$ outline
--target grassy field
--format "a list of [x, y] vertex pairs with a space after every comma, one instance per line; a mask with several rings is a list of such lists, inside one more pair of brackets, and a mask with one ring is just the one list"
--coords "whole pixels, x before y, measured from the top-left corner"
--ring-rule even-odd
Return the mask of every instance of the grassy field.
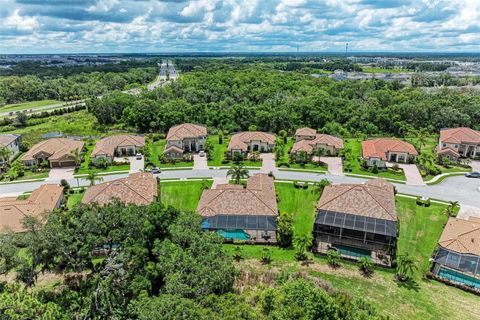
[[[222, 166], [227, 167], [233, 164], [231, 161], [227, 163], [222, 163], [225, 157], [225, 152], [227, 151], [229, 140], [228, 138], [224, 137], [222, 145], [218, 143], [218, 135], [210, 135], [207, 139], [213, 147], [211, 154], [211, 160], [208, 160], [208, 166], [220, 167]], [[243, 162], [243, 166], [256, 167], [262, 167], [262, 160], [256, 162], [247, 160]]]
[[63, 116], [53, 116], [46, 118], [44, 123], [1, 133], [13, 133], [22, 134], [22, 140], [32, 144], [39, 142], [41, 139], [41, 135], [50, 132], [62, 132], [67, 135], [84, 136], [96, 136], [101, 133], [95, 128], [96, 118], [91, 114], [84, 110], [83, 110], [62, 115]]
[[163, 154], [164, 148], [165, 150], [166, 140], [162, 139], [157, 141], [148, 143], [148, 146], [150, 154], [148, 161], [149, 162], [153, 164], [155, 166], [160, 168], [179, 167], [191, 167], [193, 166], [193, 162], [191, 162], [179, 161], [174, 164], [170, 163], [161, 163], [159, 160], [159, 156]]
[[37, 107], [41, 107], [53, 104], [58, 104], [62, 103], [61, 101], [53, 100], [44, 100], [40, 101], [35, 101], [22, 103], [14, 104], [10, 104], [0, 107], [0, 112], [13, 112], [27, 110]]
[[81, 193], [77, 191], [73, 194], [69, 194], [67, 202], [67, 208], [70, 209], [71, 209], [76, 205], [80, 203], [85, 193]]
[[413, 71], [401, 69], [388, 69], [376, 67], [362, 67], [363, 71], [363, 72], [368, 73], [410, 73]]
[[[344, 146], [350, 148], [352, 153], [352, 158], [350, 162], [352, 166], [352, 172], [346, 172], [344, 169], [344, 172], [353, 174], [365, 175], [375, 177], [379, 177], [383, 178], [399, 180], [404, 181], [406, 180], [405, 175], [402, 173], [401, 175], [388, 172], [380, 172], [375, 174], [362, 168], [361, 165], [362, 148], [361, 143], [358, 139], [351, 138], [344, 141]], [[345, 163], [344, 168], [345, 170]]]
[[194, 210], [197, 208], [198, 202], [202, 193], [204, 185], [211, 187], [213, 181], [209, 180], [203, 181], [184, 181], [166, 182], [162, 182], [159, 188], [159, 199], [165, 204], [175, 206], [173, 207], [189, 210]]
[[276, 191], [279, 196], [279, 201], [278, 206], [281, 213], [286, 212], [294, 214], [294, 232], [297, 234], [303, 234], [310, 233], [313, 228], [313, 223], [315, 214], [314, 209], [319, 197], [319, 195], [311, 191], [312, 190], [311, 186], [307, 189], [297, 189], [290, 183], [275, 183], [275, 187]]

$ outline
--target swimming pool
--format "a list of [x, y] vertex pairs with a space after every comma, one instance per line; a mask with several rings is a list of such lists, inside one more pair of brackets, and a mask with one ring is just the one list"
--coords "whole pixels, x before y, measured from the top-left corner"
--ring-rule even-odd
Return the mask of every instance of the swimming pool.
[[467, 275], [460, 273], [450, 269], [444, 268], [442, 267], [439, 271], [437, 275], [440, 277], [450, 280], [450, 281], [459, 283], [464, 284], [468, 286], [472, 286], [477, 288], [480, 289], [480, 279], [477, 279]]
[[250, 239], [250, 235], [242, 230], [218, 230], [217, 233], [221, 236], [227, 239], [239, 240], [243, 240], [245, 241]]
[[363, 249], [345, 246], [343, 245], [333, 245], [333, 247], [337, 249], [339, 253], [345, 256], [359, 258], [363, 257], [367, 257], [371, 258], [371, 251]]

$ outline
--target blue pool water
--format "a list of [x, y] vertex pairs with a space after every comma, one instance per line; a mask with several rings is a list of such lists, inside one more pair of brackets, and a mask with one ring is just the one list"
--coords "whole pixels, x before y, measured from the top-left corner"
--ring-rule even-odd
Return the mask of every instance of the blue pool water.
[[472, 286], [477, 288], [480, 289], [480, 279], [477, 279], [461, 273], [451, 270], [452, 269], [441, 268], [439, 272], [438, 271], [438, 276], [458, 283], [464, 284], [468, 286]]
[[248, 234], [242, 230], [218, 230], [217, 233], [221, 236], [227, 239], [239, 240], [243, 240], [245, 241], [250, 239], [250, 238], [249, 234]]
[[370, 251], [363, 249], [351, 247], [340, 245], [334, 245], [334, 246], [338, 251], [341, 254], [346, 256], [359, 258], [364, 257], [371, 257], [371, 251]]

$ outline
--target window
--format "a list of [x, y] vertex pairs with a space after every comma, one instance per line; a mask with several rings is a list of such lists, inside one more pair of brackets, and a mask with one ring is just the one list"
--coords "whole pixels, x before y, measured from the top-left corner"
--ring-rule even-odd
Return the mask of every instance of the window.
[[446, 147], [446, 143], [443, 143], [443, 147]]
[[455, 148], [459, 148], [458, 147], [457, 143], [456, 145], [454, 145]]

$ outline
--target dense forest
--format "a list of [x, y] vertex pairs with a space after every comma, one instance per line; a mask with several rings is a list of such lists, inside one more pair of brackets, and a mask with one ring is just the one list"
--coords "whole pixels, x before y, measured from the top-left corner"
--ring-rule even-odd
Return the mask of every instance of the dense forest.
[[68, 212], [54, 212], [49, 215], [46, 223], [41, 229], [38, 220], [31, 218], [24, 221], [28, 231], [21, 234], [1, 234], [0, 239], [0, 275], [15, 269], [16, 280], [28, 288], [33, 286], [45, 273], [63, 278], [59, 283], [45, 289], [32, 291], [13, 285], [0, 284], [0, 315], [5, 319], [199, 319], [340, 319], [358, 320], [382, 319], [369, 304], [300, 274], [279, 274], [263, 286], [259, 286], [251, 292], [242, 294], [236, 291], [235, 281], [242, 280], [241, 271], [235, 271], [232, 257], [224, 253], [220, 237], [214, 233], [206, 233], [201, 230], [201, 217], [192, 212], [185, 212], [157, 203], [146, 206], [127, 206], [115, 203], [105, 207], [80, 205]]
[[445, 89], [435, 93], [428, 93], [422, 90], [403, 86], [397, 82], [371, 81], [335, 81], [323, 78], [315, 78], [297, 73], [280, 72], [269, 67], [258, 65], [239, 68], [217, 62], [215, 69], [202, 64], [194, 72], [186, 73], [170, 86], [163, 87], [135, 98], [116, 92], [108, 94], [101, 99], [91, 99], [87, 104], [88, 109], [96, 116], [100, 124], [107, 125], [119, 123], [142, 132], [157, 131], [166, 131], [173, 125], [184, 122], [194, 122], [206, 124], [209, 128], [230, 131], [246, 130], [253, 126], [260, 130], [275, 132], [286, 130], [292, 132], [298, 127], [309, 126], [328, 133], [344, 136], [363, 134], [404, 136], [414, 129], [425, 129], [433, 133], [445, 127], [467, 126], [480, 129], [480, 96], [474, 92], [452, 92]]
[[150, 82], [157, 76], [157, 69], [154, 67], [146, 68], [135, 68], [122, 72], [99, 72], [81, 73], [65, 77], [61, 75], [51, 78], [43, 78], [36, 75], [0, 77], [0, 104], [49, 99], [62, 100], [74, 100], [98, 95], [113, 90], [121, 90]]

